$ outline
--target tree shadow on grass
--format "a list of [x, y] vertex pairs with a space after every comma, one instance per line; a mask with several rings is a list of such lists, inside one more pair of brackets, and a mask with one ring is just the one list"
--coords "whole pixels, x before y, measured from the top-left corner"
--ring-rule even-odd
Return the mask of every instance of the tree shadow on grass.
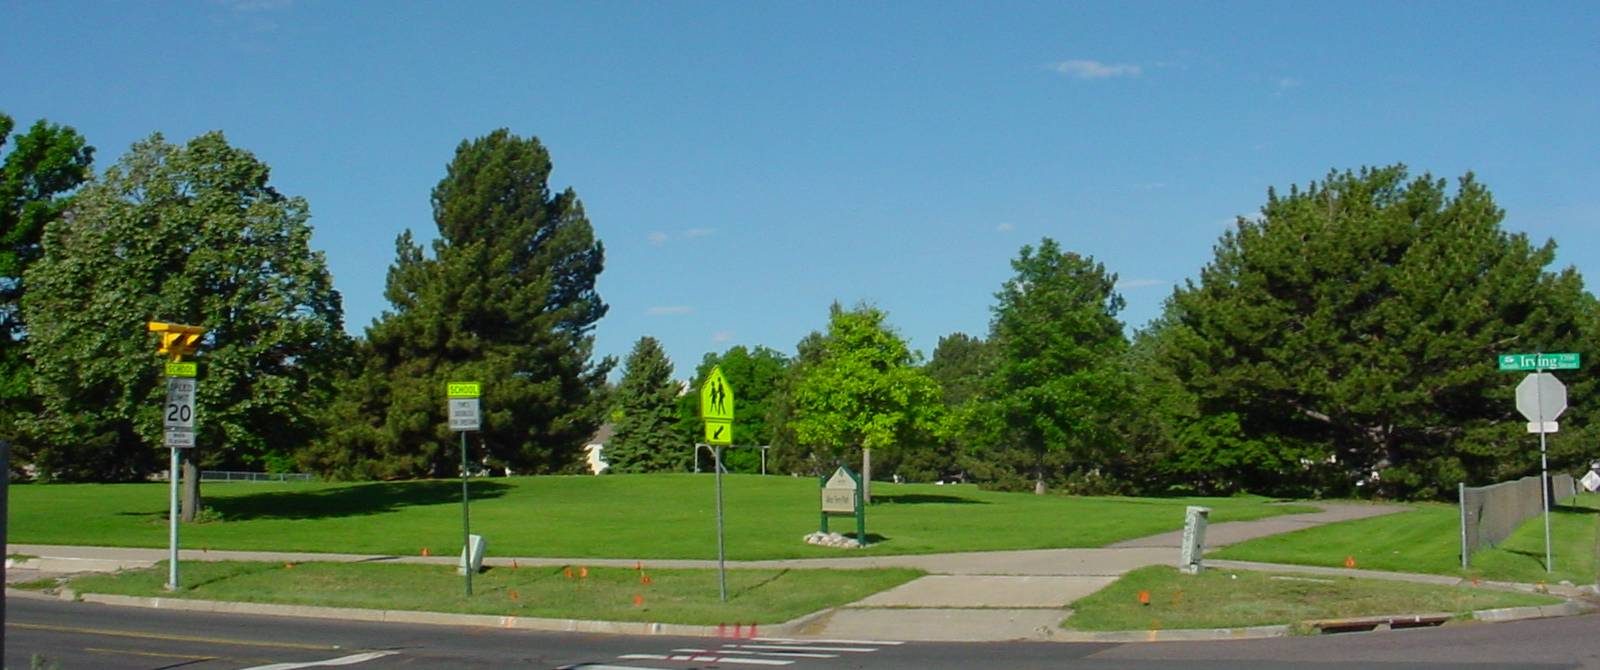
[[[405, 507], [451, 504], [459, 504], [461, 500], [461, 484], [457, 481], [412, 481], [408, 482], [376, 482], [315, 491], [279, 491], [239, 496], [210, 498], [205, 500], [206, 506], [230, 521], [262, 519], [313, 519], [369, 515], [395, 511]], [[502, 497], [511, 487], [497, 482], [480, 480], [471, 483], [470, 498], [476, 500]]]
[[1561, 504], [1557, 504], [1550, 509], [1554, 513], [1580, 514], [1589, 515], [1593, 515], [1600, 514], [1600, 509], [1573, 505]]
[[873, 494], [873, 504], [979, 504], [986, 505], [990, 502], [969, 498], [956, 496], [935, 494], [895, 494], [889, 495]]

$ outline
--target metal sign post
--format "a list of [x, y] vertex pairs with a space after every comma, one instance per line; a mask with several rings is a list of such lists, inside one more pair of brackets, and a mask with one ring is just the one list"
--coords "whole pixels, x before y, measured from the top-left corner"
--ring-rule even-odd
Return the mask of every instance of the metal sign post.
[[167, 363], [167, 397], [164, 409], [164, 444], [170, 449], [169, 542], [169, 578], [166, 587], [168, 591], [177, 591], [180, 587], [178, 550], [179, 544], [180, 494], [180, 449], [194, 447], [194, 400], [197, 387], [194, 377], [197, 365], [191, 363]]
[[732, 430], [735, 402], [733, 390], [727, 383], [718, 365], [713, 368], [701, 388], [700, 409], [705, 426], [706, 442], [714, 447], [716, 487], [717, 535], [720, 598], [723, 602], [727, 601], [725, 557], [725, 538], [724, 525], [722, 448], [732, 444]]
[[722, 480], [723, 470], [721, 460], [722, 446], [718, 444], [715, 448], [717, 527], [718, 564], [719, 572], [719, 592], [722, 603], [727, 601], [725, 554], [724, 508], [723, 501], [723, 484]]
[[481, 384], [477, 382], [448, 382], [447, 387], [448, 408], [450, 429], [459, 432], [461, 456], [463, 540], [462, 569], [464, 576], [464, 595], [472, 596], [472, 574], [476, 571], [470, 529], [468, 480], [470, 475], [468, 453], [467, 432], [481, 430], [480, 404]]
[[147, 322], [147, 330], [159, 334], [162, 340], [157, 353], [169, 357], [165, 367], [167, 395], [162, 414], [164, 445], [170, 449], [169, 492], [169, 577], [165, 589], [176, 592], [180, 587], [179, 561], [180, 477], [180, 460], [179, 449], [193, 448], [195, 444], [195, 404], [197, 364], [181, 362], [183, 356], [195, 353], [206, 330], [202, 327], [162, 322]]
[[[1567, 407], [1566, 387], [1551, 374], [1544, 372], [1535, 372], [1526, 376], [1516, 389], [1516, 407], [1529, 420], [1528, 431], [1539, 433], [1541, 464], [1541, 494], [1543, 510], [1547, 573], [1553, 571], [1553, 558], [1550, 523], [1550, 505], [1551, 489], [1548, 468], [1547, 445], [1547, 433], [1559, 431], [1557, 420]], [[1578, 365], [1577, 354], [1543, 355], [1537, 354], [1532, 357], [1536, 364], [1548, 361], [1559, 361], [1562, 365], [1559, 369], [1570, 369]], [[1503, 370], [1511, 357], [1502, 355], [1501, 362]], [[1554, 363], [1543, 367], [1558, 368]]]

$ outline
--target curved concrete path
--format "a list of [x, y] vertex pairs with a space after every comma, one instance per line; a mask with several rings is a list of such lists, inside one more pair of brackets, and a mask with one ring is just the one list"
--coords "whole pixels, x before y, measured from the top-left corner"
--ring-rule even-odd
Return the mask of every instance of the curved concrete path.
[[[734, 567], [840, 568], [915, 567], [929, 575], [809, 619], [791, 633], [805, 636], [908, 640], [978, 641], [1029, 639], [1042, 640], [1055, 638], [1072, 602], [1105, 587], [1126, 572], [1149, 565], [1178, 562], [1181, 530], [1122, 542], [1102, 548], [972, 552], [943, 554], [728, 562]], [[168, 557], [165, 549], [8, 545], [7, 552], [41, 557], [29, 562], [31, 570], [7, 571], [10, 581], [75, 572], [149, 566]], [[1206, 534], [1208, 549], [1323, 524], [1394, 513], [1408, 509], [1400, 505], [1314, 504], [1321, 512], [1212, 524]], [[457, 557], [379, 556], [348, 554], [183, 550], [182, 560], [231, 560], [393, 562], [455, 564]], [[489, 558], [490, 565], [584, 565], [633, 567], [633, 559], [511, 558]], [[651, 560], [651, 567], [716, 567], [715, 560]]]
[[[882, 639], [983, 641], [1024, 639], [1045, 640], [1055, 637], [1071, 603], [1104, 588], [1126, 572], [1149, 565], [1178, 564], [1182, 530], [1115, 543], [1104, 548], [1019, 551], [892, 557], [891, 565], [908, 565], [927, 570], [930, 575], [837, 609], [809, 623], [800, 633], [825, 637], [857, 636]], [[1404, 506], [1356, 504], [1316, 504], [1320, 512], [1210, 525], [1206, 532], [1207, 548], [1217, 548], [1242, 541], [1337, 522], [1407, 511]]]

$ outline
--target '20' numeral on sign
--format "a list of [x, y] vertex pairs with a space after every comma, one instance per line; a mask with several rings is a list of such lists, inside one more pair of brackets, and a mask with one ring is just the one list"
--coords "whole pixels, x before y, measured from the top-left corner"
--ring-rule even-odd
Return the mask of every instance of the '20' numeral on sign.
[[192, 408], [187, 405], [174, 404], [168, 404], [169, 411], [166, 420], [170, 422], [179, 422], [186, 423], [190, 421], [192, 417]]

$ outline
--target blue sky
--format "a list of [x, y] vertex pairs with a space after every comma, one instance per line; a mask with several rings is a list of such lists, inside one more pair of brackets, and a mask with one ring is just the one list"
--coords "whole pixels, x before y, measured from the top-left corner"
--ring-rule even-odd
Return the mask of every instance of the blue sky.
[[788, 353], [806, 332], [824, 327], [829, 303], [874, 303], [926, 355], [946, 333], [986, 333], [994, 297], [1020, 247], [1048, 235], [1119, 274], [1131, 329], [1158, 315], [1175, 282], [1195, 277], [1235, 215], [1256, 213], [1268, 189], [1321, 178], [1330, 170], [1397, 163], [1452, 179], [1473, 170], [1507, 210], [1506, 228], [1559, 243], [1558, 265], [1600, 274], [1600, 3], [805, 2], [345, 2], [292, 0], [55, 2], [0, 2], [0, 108], [23, 124], [42, 118], [76, 127], [96, 146], [102, 168], [153, 131], [179, 142], [216, 128], [270, 164], [279, 190], [306, 198], [354, 334], [389, 306], [381, 294], [396, 235], [409, 228], [426, 240], [435, 235], [428, 199], [458, 143], [500, 127], [542, 139], [555, 160], [554, 186], [576, 188], [608, 255], [599, 288], [611, 311], [596, 329], [598, 353], [624, 356], [641, 335], [661, 339], [683, 378], [706, 352], [763, 344]]

